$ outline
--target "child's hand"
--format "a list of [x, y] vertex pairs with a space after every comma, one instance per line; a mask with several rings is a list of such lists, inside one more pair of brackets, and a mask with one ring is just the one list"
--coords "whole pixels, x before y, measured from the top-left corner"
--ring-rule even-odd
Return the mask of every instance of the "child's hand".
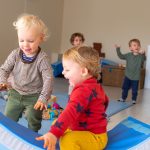
[[115, 48], [120, 48], [120, 46], [116, 44], [115, 45], [114, 44]]
[[7, 90], [7, 85], [5, 84], [0, 84], [0, 91], [5, 90]]
[[47, 148], [47, 150], [55, 150], [55, 146], [57, 141], [57, 137], [51, 133], [49, 132], [47, 133], [42, 136], [36, 138], [36, 140], [44, 140], [44, 146], [42, 147]]
[[145, 50], [139, 50], [140, 55], [141, 54], [144, 54], [145, 52]]
[[45, 104], [40, 100], [38, 100], [34, 106], [34, 108], [35, 110], [40, 109], [41, 110], [46, 109], [47, 111], [47, 105]]

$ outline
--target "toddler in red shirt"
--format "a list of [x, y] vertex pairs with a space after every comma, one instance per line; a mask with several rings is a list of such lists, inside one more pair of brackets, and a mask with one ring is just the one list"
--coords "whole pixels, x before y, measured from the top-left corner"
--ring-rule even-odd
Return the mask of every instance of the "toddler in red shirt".
[[55, 150], [55, 146], [58, 138], [60, 141], [60, 150], [100, 150], [104, 149], [106, 145], [108, 140], [107, 135], [107, 121], [105, 112], [108, 105], [108, 98], [100, 84], [96, 81], [99, 75], [99, 55], [97, 51], [90, 47], [83, 46], [81, 47], [75, 47], [68, 50], [64, 52], [63, 57], [63, 69], [64, 67], [63, 73], [65, 78], [69, 80], [69, 84], [74, 87], [72, 91], [67, 105], [64, 111], [60, 115], [58, 119], [51, 127], [49, 132], [42, 136], [37, 138], [37, 140], [44, 140], [44, 147], [50, 150]]

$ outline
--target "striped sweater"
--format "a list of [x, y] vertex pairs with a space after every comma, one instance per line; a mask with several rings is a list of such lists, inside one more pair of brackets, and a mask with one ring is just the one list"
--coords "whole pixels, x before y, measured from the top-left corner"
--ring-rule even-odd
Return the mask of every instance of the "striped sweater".
[[19, 92], [22, 95], [26, 95], [38, 93], [40, 94], [39, 99], [43, 101], [42, 102], [46, 103], [46, 102], [50, 97], [52, 92], [53, 84], [53, 76], [48, 57], [46, 53], [42, 51], [39, 52], [35, 60], [31, 63], [27, 63], [23, 62], [21, 55], [20, 56], [21, 51], [19, 48], [12, 51], [4, 63], [0, 68], [0, 84], [6, 84], [8, 80], [12, 88]]

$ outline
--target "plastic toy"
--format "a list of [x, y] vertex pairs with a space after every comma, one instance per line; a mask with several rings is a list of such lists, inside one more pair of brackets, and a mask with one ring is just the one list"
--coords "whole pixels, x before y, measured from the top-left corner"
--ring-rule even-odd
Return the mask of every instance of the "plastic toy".
[[59, 109], [60, 107], [60, 105], [58, 103], [54, 102], [52, 106], [52, 108]]
[[58, 117], [63, 110], [62, 106], [61, 108], [60, 105], [57, 103], [56, 102], [57, 99], [56, 96], [53, 95], [49, 101], [49, 103], [47, 107], [47, 110], [43, 110], [43, 113], [42, 118], [46, 120], [49, 120], [47, 119], [52, 120], [53, 120], [57, 118], [58, 118]]

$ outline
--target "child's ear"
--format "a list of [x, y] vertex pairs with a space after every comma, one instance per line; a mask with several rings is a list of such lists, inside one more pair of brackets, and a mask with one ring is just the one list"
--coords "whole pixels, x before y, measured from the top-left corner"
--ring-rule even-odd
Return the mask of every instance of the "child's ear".
[[82, 76], [84, 77], [88, 75], [88, 69], [84, 67], [82, 70]]
[[40, 37], [41, 41], [44, 41], [44, 34], [41, 33]]

